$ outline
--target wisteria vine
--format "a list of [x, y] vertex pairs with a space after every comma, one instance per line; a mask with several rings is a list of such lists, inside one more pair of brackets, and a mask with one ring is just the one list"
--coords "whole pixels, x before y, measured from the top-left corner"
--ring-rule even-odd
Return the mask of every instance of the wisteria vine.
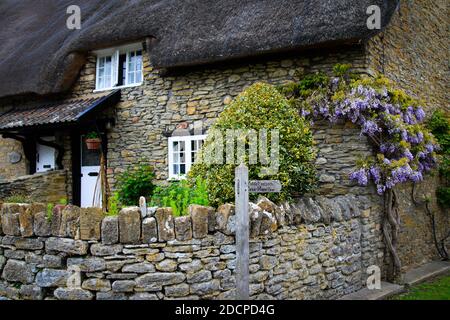
[[398, 202], [394, 186], [409, 181], [416, 182], [421, 181], [426, 173], [437, 165], [437, 158], [436, 151], [440, 149], [433, 136], [424, 125], [426, 115], [421, 103], [408, 95], [403, 91], [395, 89], [390, 81], [384, 77], [361, 77], [348, 73], [350, 65], [336, 65], [334, 69], [335, 77], [329, 77], [323, 74], [314, 74], [305, 76], [300, 82], [286, 85], [279, 88], [299, 110], [304, 117], [314, 121], [318, 119], [324, 119], [334, 123], [338, 121], [349, 121], [361, 128], [360, 134], [367, 136], [373, 147], [374, 152], [373, 156], [357, 161], [357, 170], [350, 173], [350, 179], [355, 181], [362, 186], [367, 186], [371, 180], [375, 183], [378, 194], [383, 195], [385, 200], [385, 222], [382, 227], [387, 247], [391, 254], [394, 267], [394, 277], [399, 274], [401, 264], [396, 249], [400, 221], [397, 208]]

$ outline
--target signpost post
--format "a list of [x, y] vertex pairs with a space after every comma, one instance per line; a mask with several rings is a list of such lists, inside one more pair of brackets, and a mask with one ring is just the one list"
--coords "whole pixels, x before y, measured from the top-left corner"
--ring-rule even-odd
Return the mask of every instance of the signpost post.
[[236, 221], [236, 298], [239, 300], [249, 300], [249, 217], [248, 213], [249, 209], [248, 178], [248, 168], [243, 164], [242, 164], [235, 168], [235, 177]]
[[258, 193], [262, 193], [281, 192], [281, 185], [280, 181], [274, 180], [256, 180], [248, 182], [248, 167], [241, 163], [235, 170], [235, 194], [236, 216], [236, 299], [241, 300], [249, 300], [249, 192]]

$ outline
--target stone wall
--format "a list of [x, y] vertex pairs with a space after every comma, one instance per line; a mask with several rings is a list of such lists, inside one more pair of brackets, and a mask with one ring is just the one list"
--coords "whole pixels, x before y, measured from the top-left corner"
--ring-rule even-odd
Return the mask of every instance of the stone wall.
[[64, 170], [60, 170], [56, 171], [52, 171], [31, 175], [24, 176], [2, 182], [0, 182], [0, 203], [4, 201], [8, 197], [12, 195], [20, 195], [32, 200], [33, 201], [37, 201], [45, 203], [57, 203], [62, 199], [68, 200], [67, 172]]
[[407, 1], [400, 1], [399, 11], [394, 15], [386, 30], [367, 42], [367, 63], [369, 68], [383, 73], [401, 87], [417, 97], [424, 100], [433, 108], [443, 108], [449, 110], [448, 63], [448, 2], [444, 0], [411, 0]]
[[[7, 180], [20, 176], [27, 175], [27, 169], [26, 160], [23, 151], [22, 144], [16, 140], [10, 139], [5, 139], [0, 136], [0, 183]], [[16, 162], [15, 158], [12, 164], [11, 157], [16, 152], [20, 157], [20, 161]]]
[[[0, 257], [0, 296], [14, 299], [233, 299], [235, 283], [235, 218], [233, 205], [224, 205], [216, 209], [191, 205], [189, 216], [173, 217], [169, 208], [151, 208], [144, 214], [137, 208], [125, 208], [116, 216], [106, 216], [98, 209], [57, 206], [49, 216], [44, 205], [3, 204], [1, 216]], [[381, 236], [367, 197], [339, 196], [332, 199], [322, 197], [298, 199], [294, 204], [277, 206], [263, 198], [251, 205], [250, 220], [250, 289], [252, 299], [305, 299], [336, 298], [361, 288], [366, 278], [365, 269], [372, 264], [382, 265], [383, 255], [380, 249]]]

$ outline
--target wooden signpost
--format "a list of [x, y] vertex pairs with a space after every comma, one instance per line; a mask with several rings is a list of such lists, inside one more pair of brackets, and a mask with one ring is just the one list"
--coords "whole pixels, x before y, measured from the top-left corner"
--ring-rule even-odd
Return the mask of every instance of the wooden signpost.
[[276, 180], [256, 180], [248, 182], [248, 167], [242, 164], [235, 168], [235, 194], [236, 216], [236, 300], [249, 300], [249, 192], [259, 193], [281, 192], [281, 183]]

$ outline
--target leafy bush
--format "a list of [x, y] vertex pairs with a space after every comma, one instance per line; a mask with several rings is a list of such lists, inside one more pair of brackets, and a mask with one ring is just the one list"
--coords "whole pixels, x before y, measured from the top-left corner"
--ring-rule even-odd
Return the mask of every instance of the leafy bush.
[[149, 198], [153, 195], [154, 187], [153, 180], [155, 177], [154, 171], [152, 167], [148, 165], [140, 165], [135, 167], [129, 168], [123, 173], [118, 177], [117, 190], [118, 195], [118, 199], [122, 205], [129, 206], [133, 206], [137, 205], [140, 197], [143, 196]]
[[180, 216], [187, 215], [189, 205], [196, 204], [205, 206], [209, 206], [208, 194], [205, 181], [201, 179], [196, 179], [195, 185], [191, 185], [185, 180], [172, 182], [167, 186], [157, 186], [152, 197], [151, 204], [152, 206], [165, 207], [171, 207], [173, 211], [174, 216]]
[[[278, 172], [273, 175], [263, 175], [261, 164], [249, 164], [247, 155], [245, 161], [249, 168], [249, 179], [260, 179], [281, 180], [282, 190], [279, 194], [272, 193], [265, 195], [274, 201], [288, 200], [293, 192], [304, 193], [311, 192], [315, 185], [315, 170], [312, 161], [315, 157], [312, 135], [307, 122], [299, 116], [297, 110], [290, 105], [285, 97], [278, 92], [274, 86], [263, 83], [256, 83], [245, 90], [224, 110], [210, 130], [218, 130], [225, 138], [227, 129], [253, 129], [257, 132], [261, 129], [266, 129], [269, 134], [272, 129], [279, 129], [279, 165]], [[209, 193], [209, 200], [214, 205], [234, 201], [234, 170], [237, 165], [227, 164], [224, 156], [223, 164], [199, 163], [194, 164], [189, 174], [189, 178], [200, 178], [205, 179]], [[202, 153], [210, 145], [214, 145], [214, 138], [209, 135], [202, 148]], [[245, 141], [248, 145], [248, 136]]]
[[53, 210], [55, 206], [55, 205], [51, 203], [48, 203], [47, 206], [46, 218], [48, 221], [52, 221], [53, 217]]
[[119, 196], [118, 192], [114, 192], [110, 198], [109, 197], [108, 210], [108, 215], [111, 216], [116, 216], [119, 214], [119, 210], [120, 204]]
[[445, 208], [450, 208], [450, 120], [450, 116], [442, 111], [436, 110], [428, 121], [428, 127], [436, 138], [440, 146], [439, 155], [441, 157], [439, 165], [439, 171], [443, 181], [443, 185], [438, 188], [436, 192], [438, 203]]

